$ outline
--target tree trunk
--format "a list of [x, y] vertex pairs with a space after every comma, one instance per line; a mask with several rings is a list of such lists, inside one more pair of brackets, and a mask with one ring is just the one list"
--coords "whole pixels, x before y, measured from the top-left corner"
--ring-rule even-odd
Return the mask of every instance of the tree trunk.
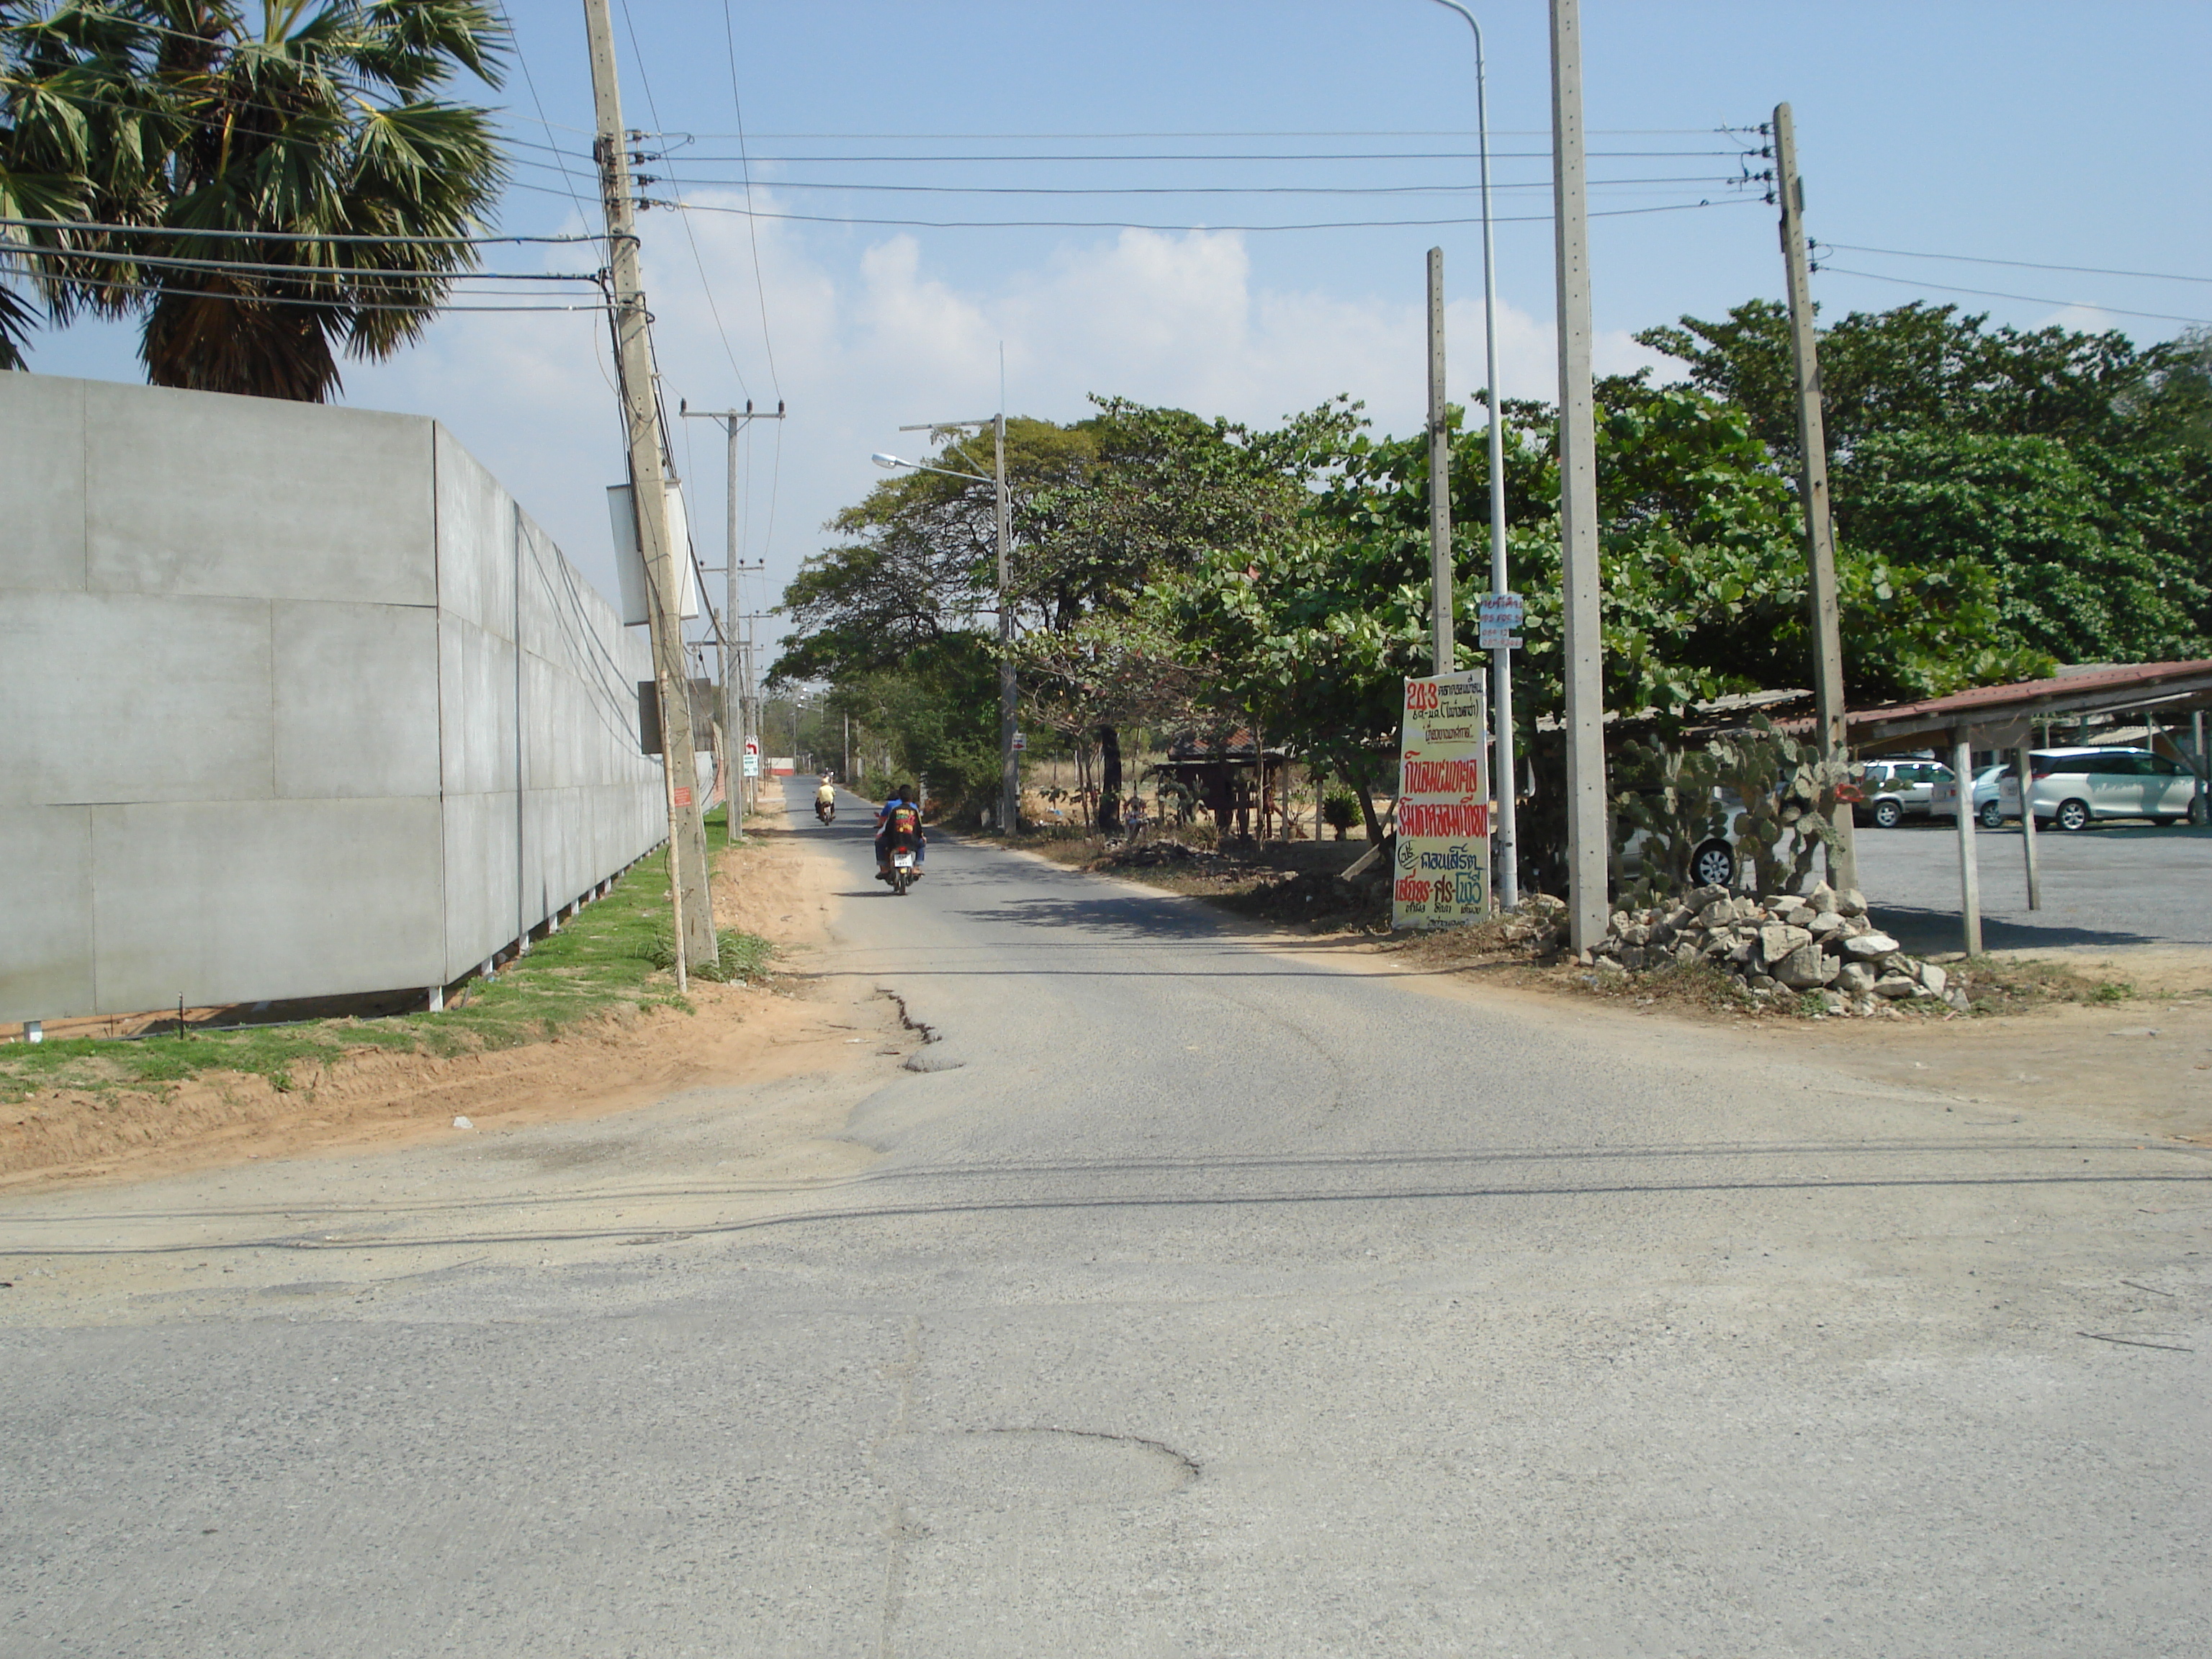
[[1363, 777], [1355, 779], [1354, 784], [1370, 842], [1378, 845], [1386, 838], [1374, 804], [1369, 782]]
[[1101, 725], [1097, 732], [1100, 746], [1101, 789], [1097, 816], [1098, 833], [1111, 837], [1121, 822], [1122, 761], [1117, 728], [1111, 725]]

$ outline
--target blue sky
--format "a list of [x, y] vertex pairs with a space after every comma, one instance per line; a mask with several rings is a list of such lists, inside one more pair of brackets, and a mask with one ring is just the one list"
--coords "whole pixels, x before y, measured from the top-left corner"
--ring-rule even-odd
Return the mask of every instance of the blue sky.
[[[908, 422], [995, 409], [1002, 344], [1012, 410], [1069, 420], [1098, 392], [1262, 422], [1348, 392], [1389, 431], [1419, 423], [1423, 251], [1446, 249], [1454, 395], [1481, 384], [1479, 233], [1473, 224], [1266, 232], [1220, 226], [1474, 217], [1472, 52], [1465, 24], [1429, 0], [1144, 0], [1085, 5], [975, 0], [614, 0], [629, 125], [673, 135], [652, 194], [694, 203], [642, 223], [665, 389], [697, 406], [787, 400], [793, 418], [755, 437], [745, 477], [747, 556], [768, 556], [775, 590], [822, 540], [819, 524], [881, 476], [867, 461]], [[1648, 362], [1633, 331], [1782, 290], [1772, 209], [1724, 183], [1778, 100], [1794, 105], [1813, 235], [1834, 245], [2212, 278], [2203, 65], [2212, 59], [2212, 5], [2196, 3], [1690, 3], [1585, 0], [1585, 88], [1597, 208], [1662, 208], [1593, 222], [1601, 368]], [[612, 586], [602, 486], [620, 477], [620, 442], [600, 334], [588, 316], [453, 315], [392, 363], [349, 368], [346, 401], [437, 415], [500, 475], [596, 581]], [[1501, 378], [1509, 395], [1553, 396], [1546, 7], [1538, 0], [1477, 6], [1488, 30], [1492, 131], [1499, 227]], [[1947, 299], [2025, 326], [2054, 320], [2161, 338], [2212, 313], [2212, 285], [1836, 250], [1814, 284], [1826, 313]], [[501, 227], [514, 233], [596, 228], [586, 179], [591, 105], [580, 7], [571, 0], [509, 0], [522, 57], [498, 101], [526, 148]], [[679, 439], [701, 552], [718, 564], [723, 488], [719, 437], [695, 422]], [[136, 380], [129, 334], [82, 326], [40, 343], [34, 368]], [[1169, 227], [951, 228], [744, 217], [738, 96], [758, 210], [845, 219], [1055, 219]], [[1154, 193], [1026, 195], [805, 189], [803, 185], [897, 185]], [[579, 270], [580, 251], [510, 249], [502, 268]], [[1350, 155], [1364, 160], [1199, 161], [1166, 157]]]

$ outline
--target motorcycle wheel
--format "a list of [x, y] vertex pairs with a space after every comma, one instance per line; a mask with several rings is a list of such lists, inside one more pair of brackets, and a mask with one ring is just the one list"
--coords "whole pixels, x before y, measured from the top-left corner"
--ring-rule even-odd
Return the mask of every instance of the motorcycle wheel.
[[906, 896], [910, 881], [910, 874], [906, 871], [895, 868], [891, 878], [895, 896]]

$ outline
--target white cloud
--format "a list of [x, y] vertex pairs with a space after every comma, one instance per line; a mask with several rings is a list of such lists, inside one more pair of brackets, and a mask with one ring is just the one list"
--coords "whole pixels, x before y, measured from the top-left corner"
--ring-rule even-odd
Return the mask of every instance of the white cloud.
[[[1034, 264], [998, 273], [989, 289], [963, 288], [933, 267], [924, 244], [910, 234], [889, 235], [842, 257], [819, 252], [787, 222], [757, 221], [757, 247], [742, 215], [695, 211], [687, 217], [698, 258], [672, 217], [651, 217], [647, 272], [665, 396], [718, 405], [735, 390], [732, 356], [761, 408], [788, 399], [770, 578], [777, 592], [799, 559], [822, 545], [817, 526], [880, 476], [866, 462], [903, 422], [981, 415], [996, 407], [1001, 343], [1013, 410], [1063, 420], [1082, 416], [1087, 393], [1114, 393], [1265, 424], [1345, 392], [1365, 399], [1378, 430], [1405, 432], [1424, 418], [1425, 313], [1417, 290], [1403, 299], [1270, 287], [1256, 279], [1247, 238], [1237, 232], [1125, 230], [1104, 242], [1064, 246]], [[611, 569], [601, 487], [620, 477], [622, 454], [600, 319], [455, 316], [439, 325], [422, 349], [349, 378], [351, 398], [438, 414], [497, 472], [596, 580]], [[1499, 372], [1507, 396], [1554, 397], [1557, 358], [1550, 320], [1500, 305]], [[693, 526], [708, 563], [720, 562], [720, 434], [694, 422]], [[1453, 395], [1462, 401], [1484, 380], [1482, 309], [1480, 299], [1454, 301], [1447, 314]], [[770, 434], [757, 431], [749, 552], [757, 557], [766, 520]], [[1606, 335], [1595, 355], [1601, 373], [1662, 361], [1623, 335]], [[763, 353], [757, 256], [776, 352], [773, 382]], [[710, 307], [701, 269], [714, 281]]]

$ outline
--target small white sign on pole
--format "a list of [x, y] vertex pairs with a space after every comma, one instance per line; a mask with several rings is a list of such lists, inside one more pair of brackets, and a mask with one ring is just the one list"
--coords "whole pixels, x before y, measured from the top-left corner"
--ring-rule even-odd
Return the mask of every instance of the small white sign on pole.
[[1406, 680], [1393, 891], [1393, 925], [1402, 927], [1449, 926], [1485, 919], [1490, 913], [1490, 796], [1487, 771], [1487, 703], [1484, 670]]

